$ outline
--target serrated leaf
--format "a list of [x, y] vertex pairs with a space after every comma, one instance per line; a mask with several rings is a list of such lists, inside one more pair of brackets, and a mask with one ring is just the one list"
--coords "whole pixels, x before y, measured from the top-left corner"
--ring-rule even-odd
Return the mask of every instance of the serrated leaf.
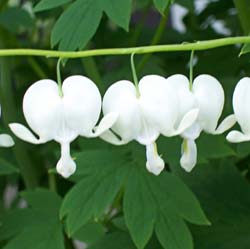
[[22, 29], [28, 29], [32, 28], [34, 24], [34, 20], [31, 17], [29, 13], [25, 10], [21, 8], [15, 7], [11, 8], [8, 8], [0, 13], [0, 25], [2, 26], [12, 33], [17, 33]]
[[95, 33], [100, 22], [102, 15], [102, 10], [100, 6], [98, 1], [86, 0], [77, 0], [60, 16], [52, 30], [51, 39], [52, 48], [59, 43], [59, 50], [73, 50], [82, 49], [92, 37]]
[[193, 247], [193, 241], [192, 236], [187, 226], [183, 220], [183, 219], [177, 216], [172, 213], [163, 213], [157, 220], [155, 230], [157, 236], [160, 242], [165, 249], [192, 249]]
[[169, 4], [171, 4], [172, 0], [154, 0], [154, 4], [158, 11], [162, 14], [164, 14], [164, 12]]
[[132, 7], [132, 0], [125, 0], [121, 1], [113, 0], [105, 0], [107, 1], [102, 1], [103, 3], [103, 8], [104, 10], [111, 20], [112, 20], [119, 26], [123, 28], [127, 31], [129, 30], [129, 23], [131, 15]]
[[19, 173], [19, 170], [13, 165], [4, 159], [0, 158], [0, 175], [7, 175]]
[[[83, 179], [72, 188], [65, 198], [60, 212], [61, 217], [67, 217], [66, 221], [69, 235], [71, 235], [77, 231], [81, 227], [88, 222], [91, 217], [98, 218], [103, 214], [105, 210], [112, 202], [122, 185], [127, 171], [126, 159], [123, 155], [108, 151], [93, 151], [80, 153], [76, 156], [78, 167], [85, 167], [85, 171]], [[102, 163], [93, 164], [98, 157], [102, 159]]]
[[71, 0], [42, 0], [34, 7], [34, 11], [37, 12], [38, 12], [51, 9], [58, 7], [67, 3], [71, 2]]
[[126, 223], [132, 236], [133, 240], [139, 249], [144, 248], [147, 243], [152, 235], [157, 214], [156, 209], [157, 209], [155, 201], [152, 195], [149, 194], [150, 190], [145, 182], [144, 177], [139, 171], [135, 169], [131, 169], [131, 170], [128, 182], [126, 185], [125, 195], [124, 196], [124, 215]]

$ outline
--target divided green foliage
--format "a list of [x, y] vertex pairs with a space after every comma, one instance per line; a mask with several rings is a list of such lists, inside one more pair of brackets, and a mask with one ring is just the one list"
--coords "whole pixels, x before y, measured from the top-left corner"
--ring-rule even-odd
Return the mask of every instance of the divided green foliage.
[[49, 10], [63, 5], [67, 3], [71, 2], [71, 0], [42, 0], [34, 7], [34, 11], [37, 12], [43, 11], [45, 10]]
[[195, 193], [196, 193], [212, 223], [212, 226], [206, 227], [199, 227], [199, 229], [192, 227], [192, 231], [194, 232], [195, 248], [200, 249], [232, 249], [237, 248], [244, 249], [248, 249], [250, 244], [249, 232], [250, 226], [250, 208], [250, 186], [240, 174], [232, 163], [226, 160], [225, 162], [217, 166], [209, 165], [205, 167], [201, 167], [189, 175], [185, 174], [185, 176], [179, 171], [183, 178]]
[[51, 43], [53, 47], [59, 44], [59, 50], [75, 50], [84, 48], [87, 43], [92, 37], [95, 33], [98, 27], [104, 12], [119, 26], [128, 31], [128, 27], [132, 8], [132, 1], [130, 0], [121, 1], [111, 0], [105, 1], [99, 0], [95, 1], [89, 0], [77, 0], [69, 6], [62, 14], [57, 21], [52, 31], [51, 38]]
[[24, 29], [30, 29], [32, 28], [34, 24], [34, 20], [27, 11], [21, 8], [15, 7], [11, 7], [13, 8], [7, 8], [7, 9], [0, 12], [0, 26], [1, 26], [8, 30], [9, 32], [14, 33], [18, 33]]
[[5, 249], [30, 249], [28, 248], [37, 249], [64, 249], [64, 240], [62, 226], [59, 220], [59, 214], [58, 214], [61, 201], [60, 197], [48, 190], [39, 189], [38, 190], [25, 192], [22, 195], [24, 199], [28, 202], [29, 207], [24, 209], [18, 209], [12, 210], [2, 217], [0, 229], [0, 240], [10, 240], [4, 248]]
[[[146, 171], [145, 166], [145, 162], [142, 158], [139, 152], [133, 149], [133, 152], [123, 149], [117, 149], [113, 150], [96, 150], [79, 153], [76, 157], [79, 170], [75, 173], [82, 176], [82, 180], [78, 182], [66, 196], [63, 202], [60, 214], [61, 218], [65, 217], [68, 234], [71, 235], [91, 219], [102, 219], [108, 209], [111, 205], [120, 190], [124, 189], [124, 197], [123, 206], [125, 221], [134, 242], [138, 248], [144, 248], [154, 232], [155, 231], [164, 248], [179, 249], [184, 244], [188, 245], [187, 249], [192, 248], [192, 239], [190, 233], [183, 220], [183, 218], [195, 224], [207, 224], [209, 223], [200, 206], [198, 201], [189, 189], [176, 177], [172, 174], [165, 172], [157, 177]], [[176, 242], [180, 230], [185, 234]], [[137, 157], [131, 157], [132, 153], [136, 153]], [[174, 222], [175, 228], [170, 227]], [[166, 232], [168, 236], [163, 236]]]

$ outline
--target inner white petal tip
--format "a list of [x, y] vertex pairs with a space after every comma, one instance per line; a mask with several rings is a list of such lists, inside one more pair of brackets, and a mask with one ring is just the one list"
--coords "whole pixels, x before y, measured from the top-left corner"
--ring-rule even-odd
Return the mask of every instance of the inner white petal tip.
[[76, 164], [73, 159], [69, 157], [69, 158], [66, 159], [66, 158], [61, 157], [57, 164], [56, 169], [57, 171], [62, 177], [67, 178], [71, 176], [71, 175], [75, 173], [76, 169]]
[[146, 166], [147, 170], [155, 175], [159, 175], [162, 171], [164, 168], [165, 164], [163, 159], [159, 156], [157, 156], [154, 161], [148, 161], [146, 162]]
[[195, 166], [197, 162], [197, 149], [195, 141], [190, 139], [184, 139], [182, 146], [182, 156], [180, 160], [180, 164], [183, 169], [187, 172], [191, 172], [192, 170]]

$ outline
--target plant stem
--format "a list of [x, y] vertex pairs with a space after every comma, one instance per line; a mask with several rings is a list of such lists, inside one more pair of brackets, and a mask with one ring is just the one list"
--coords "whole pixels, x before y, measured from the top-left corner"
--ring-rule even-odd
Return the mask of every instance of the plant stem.
[[250, 36], [239, 36], [237, 37], [230, 37], [203, 41], [199, 41], [191, 43], [174, 44], [147, 46], [138, 47], [122, 48], [97, 49], [92, 50], [78, 51], [74, 52], [64, 51], [42, 50], [36, 49], [0, 49], [0, 57], [3, 56], [42, 56], [50, 58], [61, 58], [59, 57], [68, 58], [79, 58], [95, 56], [114, 55], [126, 55], [134, 53], [137, 54], [143, 54], [161, 52], [182, 51], [201, 50], [205, 50], [231, 45], [245, 43], [250, 43]]
[[138, 84], [138, 79], [135, 66], [134, 59], [134, 55], [136, 54], [132, 53], [130, 60], [131, 58], [131, 67], [133, 78], [133, 79], [135, 86], [138, 99], [140, 96], [139, 88], [138, 86], [139, 82]]
[[62, 82], [60, 68], [62, 62], [62, 58], [59, 58], [57, 64], [57, 70], [56, 68], [57, 76], [57, 80], [58, 88], [59, 96], [62, 97], [63, 97]]
[[192, 90], [193, 80], [193, 65], [194, 67], [193, 62], [194, 54], [194, 50], [191, 51], [189, 66], [190, 67], [189, 74], [189, 89]]
[[239, 18], [242, 29], [245, 35], [249, 34], [250, 30], [250, 26], [249, 13], [250, 9], [249, 2], [248, 0], [234, 0], [234, 4], [237, 10], [238, 14], [238, 18]]

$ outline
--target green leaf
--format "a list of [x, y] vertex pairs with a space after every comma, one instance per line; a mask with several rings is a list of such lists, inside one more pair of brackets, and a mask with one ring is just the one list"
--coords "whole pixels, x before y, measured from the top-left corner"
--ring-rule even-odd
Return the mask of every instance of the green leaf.
[[182, 248], [188, 249], [192, 249], [193, 247], [193, 241], [192, 236], [187, 226], [183, 220], [179, 217], [172, 213], [163, 213], [161, 217], [157, 220], [156, 225], [156, 229], [155, 227], [156, 234], [160, 242], [165, 249], [184, 249]]
[[[61, 218], [66, 216], [66, 222], [69, 236], [76, 232], [79, 228], [86, 224], [92, 217], [98, 218], [103, 214], [106, 209], [112, 202], [123, 184], [125, 176], [127, 173], [126, 157], [121, 153], [113, 152], [103, 150], [95, 150], [97, 151], [92, 151], [80, 153], [76, 156], [78, 168], [82, 168], [83, 179], [71, 189], [64, 199], [60, 214]], [[100, 157], [101, 163], [97, 160], [95, 160]]]
[[51, 41], [52, 47], [59, 43], [59, 50], [73, 50], [82, 49], [92, 37], [95, 33], [99, 25], [102, 15], [102, 10], [100, 6], [98, 1], [86, 0], [77, 0], [60, 16], [53, 28], [51, 36]]
[[72, 239], [73, 238], [86, 243], [88, 244], [92, 244], [99, 240], [100, 238], [104, 236], [105, 232], [104, 226], [98, 223], [89, 223], [80, 228], [76, 233], [72, 235]]
[[239, 56], [244, 55], [242, 54], [246, 54], [250, 52], [250, 44], [244, 44], [242, 48], [241, 49]]
[[[124, 207], [124, 214], [125, 220], [133, 240], [139, 249], [144, 248], [146, 244], [149, 240], [153, 232], [157, 225], [167, 229], [160, 233], [158, 228], [158, 233], [159, 239], [164, 246], [166, 246], [166, 241], [162, 239], [163, 233], [168, 233], [169, 237], [167, 238], [170, 242], [172, 246], [171, 249], [180, 249], [180, 245], [174, 242], [179, 234], [178, 229], [182, 229], [183, 233], [183, 240], [179, 243], [187, 243], [188, 248], [192, 248], [192, 240], [188, 229], [179, 221], [184, 218], [196, 224], [209, 224], [209, 223], [200, 206], [196, 198], [180, 180], [172, 174], [164, 172], [159, 176], [154, 176], [146, 171], [145, 169], [137, 166], [132, 169], [125, 186]], [[166, 224], [173, 222], [172, 220], [168, 221], [167, 219], [168, 215], [175, 217], [179, 227], [169, 232], [170, 226]], [[164, 216], [165, 221], [161, 220]], [[163, 247], [167, 249], [171, 247]]]
[[0, 158], [0, 175], [7, 175], [19, 173], [19, 170], [13, 165], [9, 162], [4, 159]]
[[109, 234], [100, 239], [99, 241], [92, 246], [89, 247], [89, 249], [136, 249], [130, 237], [127, 233], [123, 232], [115, 232], [110, 234]]
[[236, 168], [230, 161], [226, 160], [222, 165], [209, 165], [206, 167], [201, 167], [189, 175], [184, 176], [185, 181], [191, 186], [192, 190], [196, 193], [211, 221], [212, 226], [206, 227], [201, 227], [198, 229], [194, 227], [192, 229], [194, 236], [195, 248], [200, 249], [232, 249], [237, 248], [244, 249], [248, 249], [250, 244], [249, 230], [250, 228], [250, 188], [249, 183], [245, 181]]
[[151, 236], [153, 232], [155, 219], [157, 214], [156, 211], [156, 205], [152, 195], [149, 194], [150, 190], [145, 182], [144, 177], [139, 171], [135, 169], [131, 169], [130, 176], [127, 185], [126, 183], [126, 188], [124, 198], [124, 214], [126, 222], [132, 237], [134, 241], [138, 248], [144, 248]]
[[102, 1], [104, 10], [111, 20], [112, 20], [118, 25], [123, 28], [127, 31], [129, 30], [129, 23], [131, 15], [132, 5], [132, 0], [125, 0], [121, 1], [113, 0], [105, 0], [107, 1]]
[[71, 0], [42, 0], [34, 7], [34, 11], [37, 12], [38, 12], [51, 9], [58, 7], [67, 3], [71, 2]]
[[172, 0], [154, 0], [154, 4], [158, 11], [162, 14], [164, 14], [164, 12], [168, 6], [170, 3], [171, 5]]
[[128, 31], [128, 27], [131, 13], [132, 1], [130, 0], [123, 1], [109, 0], [105, 1], [101, 0], [91, 1], [93, 0], [77, 0], [69, 6], [62, 14], [57, 21], [52, 31], [51, 38], [51, 42], [52, 48], [58, 44], [60, 50], [76, 50], [84, 48], [88, 42], [94, 35], [98, 27], [102, 17], [104, 10], [110, 18], [118, 25], [122, 27]]
[[17, 33], [23, 29], [29, 29], [33, 27], [34, 23], [34, 21], [30, 15], [27, 11], [21, 8], [15, 7], [11, 8], [8, 8], [0, 13], [0, 25], [2, 26], [12, 33]]
[[38, 189], [40, 190], [25, 192], [22, 194], [29, 204], [29, 208], [21, 210], [17, 210], [11, 211], [4, 216], [0, 228], [1, 239], [5, 239], [12, 238], [3, 249], [64, 249], [64, 239], [62, 231], [62, 226], [59, 220], [59, 207], [62, 199], [53, 192], [46, 190]]

